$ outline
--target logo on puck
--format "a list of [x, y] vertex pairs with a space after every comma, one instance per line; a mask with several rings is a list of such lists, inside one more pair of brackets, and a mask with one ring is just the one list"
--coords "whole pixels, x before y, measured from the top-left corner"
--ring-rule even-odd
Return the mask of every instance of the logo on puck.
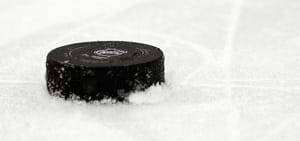
[[94, 51], [94, 53], [97, 57], [96, 58], [100, 59], [104, 59], [116, 56], [119, 56], [127, 53], [129, 51], [120, 50], [122, 49], [110, 48], [105, 48], [107, 49], [103, 49]]

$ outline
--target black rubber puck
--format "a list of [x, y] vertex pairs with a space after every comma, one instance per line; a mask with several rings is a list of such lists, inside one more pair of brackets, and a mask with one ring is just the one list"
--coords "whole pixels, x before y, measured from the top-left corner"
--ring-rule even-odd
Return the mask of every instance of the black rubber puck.
[[163, 53], [159, 48], [149, 45], [139, 43], [120, 41], [97, 41], [95, 42], [89, 42], [79, 43], [63, 46], [55, 49], [50, 52], [47, 57], [46, 68], [47, 68], [46, 75], [47, 87], [50, 94], [62, 97], [66, 99], [72, 98], [89, 101], [96, 100], [101, 100], [105, 98], [114, 99], [117, 101], [124, 101], [132, 91], [142, 91], [153, 85], [165, 82], [164, 73], [164, 57]]

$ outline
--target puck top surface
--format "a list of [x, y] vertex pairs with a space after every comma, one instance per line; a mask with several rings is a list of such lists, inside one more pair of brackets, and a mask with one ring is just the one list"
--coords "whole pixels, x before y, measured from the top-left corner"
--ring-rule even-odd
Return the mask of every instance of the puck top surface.
[[139, 64], [147, 63], [159, 58], [163, 57], [162, 51], [158, 48], [153, 46], [140, 43], [120, 41], [98, 41], [94, 42], [88, 42], [72, 44], [60, 47], [53, 50], [48, 54], [47, 59], [49, 61], [55, 61], [67, 65], [69, 64], [77, 66], [92, 67], [114, 67], [129, 66]]

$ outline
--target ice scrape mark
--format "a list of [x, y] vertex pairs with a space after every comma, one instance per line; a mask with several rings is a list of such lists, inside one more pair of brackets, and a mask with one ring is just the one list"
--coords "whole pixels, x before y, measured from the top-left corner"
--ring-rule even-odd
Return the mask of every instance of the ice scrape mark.
[[233, 6], [230, 17], [229, 18], [229, 26], [227, 30], [228, 30], [226, 41], [224, 49], [224, 57], [223, 55], [224, 61], [224, 70], [226, 81], [227, 96], [231, 96], [232, 94], [231, 90], [232, 82], [232, 66], [233, 48], [235, 39], [238, 26], [238, 21], [241, 13], [241, 9], [243, 4], [243, 0], [235, 0]]
[[223, 64], [224, 66], [225, 80], [226, 78], [225, 85], [225, 93], [228, 99], [228, 103], [232, 110], [232, 117], [228, 120], [231, 124], [231, 128], [229, 129], [231, 138], [231, 140], [236, 141], [237, 141], [241, 140], [240, 133], [239, 123], [240, 121], [240, 115], [239, 111], [233, 102], [232, 97], [233, 92], [232, 91], [232, 85], [233, 85], [231, 80], [232, 78], [232, 63], [233, 51], [234, 43], [238, 26], [239, 18], [241, 13], [241, 9], [243, 4], [243, 0], [235, 0], [232, 7], [231, 12], [229, 19], [228, 29], [224, 50], [224, 60]]

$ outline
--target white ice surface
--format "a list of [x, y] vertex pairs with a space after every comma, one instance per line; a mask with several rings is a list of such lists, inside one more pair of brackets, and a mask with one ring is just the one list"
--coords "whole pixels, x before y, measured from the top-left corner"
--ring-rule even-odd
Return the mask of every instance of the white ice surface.
[[[300, 140], [300, 0], [294, 0], [114, 0], [5, 0], [0, 2], [0, 141], [7, 141], [22, 140], [26, 141], [39, 140], [70, 140], [75, 141], [79, 140], [158, 141], [267, 141]], [[150, 44], [160, 47], [166, 55], [166, 65], [167, 85], [160, 87], [154, 87], [146, 92], [135, 94], [130, 97], [132, 104], [87, 104], [79, 102], [65, 101], [48, 95], [45, 86], [45, 59], [47, 52], [56, 47], [70, 43], [94, 40], [124, 40], [141, 42]]]

